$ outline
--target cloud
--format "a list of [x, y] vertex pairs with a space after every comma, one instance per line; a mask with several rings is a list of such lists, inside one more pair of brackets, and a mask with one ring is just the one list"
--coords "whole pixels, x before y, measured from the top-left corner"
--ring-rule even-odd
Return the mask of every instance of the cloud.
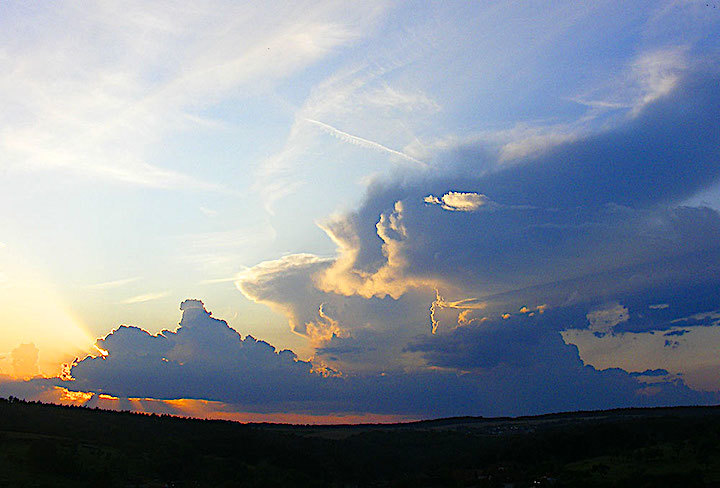
[[644, 371], [631, 373], [631, 376], [635, 377], [646, 376], [652, 377], [657, 376], [667, 376], [670, 374], [667, 370], [661, 369], [655, 369], [653, 370], [649, 369]]
[[[236, 283], [241, 292], [247, 297], [257, 302], [266, 304], [285, 314], [288, 318], [290, 326], [294, 331], [307, 334], [307, 324], [312, 323], [317, 319], [317, 313], [322, 303], [323, 294], [315, 289], [310, 278], [316, 272], [327, 268], [332, 261], [308, 254], [293, 254], [274, 261], [263, 262], [244, 272], [239, 276]], [[302, 313], [284, 299], [295, 294], [308, 300], [306, 303], [312, 307], [312, 311]]]
[[[306, 182], [317, 180], [317, 174], [309, 170], [324, 164], [324, 174], [336, 174], [342, 180], [367, 178], [368, 166], [376, 166], [378, 172], [386, 172], [397, 165], [388, 163], [405, 162], [404, 169], [414, 171], [427, 171], [430, 165], [416, 154], [404, 149], [405, 145], [418, 141], [407, 125], [409, 115], [416, 121], [424, 121], [437, 111], [438, 105], [416, 87], [402, 88], [403, 83], [393, 82], [392, 77], [419, 56], [415, 51], [390, 49], [390, 54], [384, 51], [372, 53], [373, 60], [363, 60], [342, 69], [317, 84], [303, 104], [295, 110], [294, 121], [283, 147], [261, 163], [253, 187], [264, 201], [266, 209], [273, 214], [275, 203], [305, 187]], [[323, 134], [330, 134], [335, 140], [336, 154], [329, 150], [331, 142]], [[345, 164], [337, 165], [340, 154]]]
[[466, 370], [481, 369], [490, 369], [500, 366], [523, 369], [533, 367], [544, 367], [554, 371], [581, 368], [582, 364], [574, 348], [565, 344], [559, 334], [554, 333], [554, 327], [547, 327], [548, 318], [543, 319], [538, 316], [529, 317], [525, 314], [519, 314], [503, 319], [498, 317], [475, 324], [454, 328], [449, 332], [419, 339], [407, 346], [408, 351], [421, 353], [428, 363], [433, 366]]
[[160, 299], [168, 296], [170, 292], [166, 291], [162, 292], [154, 292], [137, 295], [126, 299], [120, 303], [127, 304], [133, 304], [146, 302]]
[[[601, 372], [582, 364], [574, 348], [562, 342], [561, 338], [543, 333], [540, 315], [521, 314], [509, 324], [500, 320], [488, 330], [484, 325], [459, 328], [449, 334], [419, 339], [408, 346], [434, 367], [409, 370], [343, 374], [300, 360], [290, 350], [278, 351], [271, 345], [248, 336], [242, 338], [223, 321], [213, 318], [199, 300], [186, 300], [181, 305], [183, 316], [178, 329], [153, 335], [139, 328], [122, 326], [98, 341], [98, 347], [107, 351], [106, 357], [88, 357], [72, 365], [73, 381], [54, 381], [53, 385], [74, 392], [91, 392], [105, 399], [143, 398], [156, 400], [197, 399], [228, 403], [227, 407], [246, 412], [345, 413], [365, 413], [422, 417], [463, 414], [497, 415], [547, 412], [567, 408], [599, 408], [621, 405], [649, 405], [692, 401], [709, 402], [713, 396], [693, 393], [678, 382], [659, 382], [658, 391], [652, 398], [642, 394], [643, 383], [619, 370]], [[494, 349], [492, 343], [503, 343], [509, 350]], [[462, 368], [462, 374], [449, 368]], [[527, 381], [529, 376], [539, 381]]]
[[466, 212], [475, 211], [492, 203], [486, 195], [470, 192], [456, 192], [452, 191], [446, 193], [440, 198], [433, 195], [426, 196], [423, 200], [425, 203], [433, 205], [440, 205], [443, 209], [453, 211], [462, 211]]
[[[359, 9], [317, 2], [305, 5], [247, 9], [223, 3], [168, 11], [163, 3], [141, 11], [104, 5], [76, 11], [60, 5], [43, 11], [63, 35], [28, 39], [13, 32], [45, 32], [22, 27], [44, 24], [31, 16], [8, 17], [20, 30], [7, 30], [0, 92], [6, 94], [0, 136], [13, 170], [59, 168], [87, 176], [159, 187], [213, 188], [213, 184], [183, 171], [147, 150], [160, 140], [198, 125], [213, 126], [214, 103], [231, 98], [240, 103], [257, 92], [295, 101], [323, 70], [306, 69], [322, 58], [341, 65], [344, 60], [332, 56], [339, 47], [356, 47], [359, 61], [317, 84], [297, 111], [283, 147], [259, 165], [255, 187], [268, 205], [301, 187], [317, 209], [350, 185], [325, 184], [358, 180], [372, 163], [385, 169], [388, 158], [434, 162], [430, 167], [374, 181], [360, 207], [319, 224], [337, 247], [337, 255], [292, 254], [247, 269], [237, 280], [243, 295], [285, 314], [291, 327], [315, 346], [317, 367], [340, 370], [346, 379], [321, 379], [306, 371], [296, 377], [314, 382], [306, 401], [338, 400], [337, 390], [357, 401], [357, 408], [441, 408], [448, 411], [471, 405], [490, 409], [499, 396], [531, 402], [514, 407], [496, 403], [513, 411], [577, 405], [573, 396], [587, 380], [593, 395], [612, 390], [613, 401], [633, 403], [636, 384], [611, 366], [624, 363], [608, 348], [596, 359], [563, 341], [563, 331], [587, 335], [590, 350], [620, 340], [646, 341], [652, 352], [665, 347], [651, 338], [680, 329], [694, 332], [671, 338], [679, 345], [666, 354], [689, 355], [685, 340], [714, 332], [717, 320], [709, 303], [694, 301], [695, 310], [678, 298], [690, 289], [706, 290], [717, 284], [720, 217], [712, 209], [677, 206], [719, 180], [720, 124], [715, 109], [720, 99], [715, 63], [690, 63], [683, 48], [642, 54], [628, 66], [637, 89], [618, 97], [581, 96], [591, 107], [565, 106], [569, 94], [545, 90], [584, 78], [628, 48], [625, 42], [597, 49], [597, 65], [577, 73], [549, 60], [587, 58], [585, 48], [575, 54], [564, 48], [563, 35], [580, 47], [611, 23], [586, 7], [560, 6], [513, 30], [497, 19], [517, 8], [461, 9], [449, 16], [438, 8], [427, 25], [409, 25], [383, 46], [362, 37], [369, 31], [397, 22], [375, 22], [388, 5]], [[112, 375], [114, 366], [152, 393], [163, 394], [163, 381], [182, 387], [183, 349], [222, 351], [221, 340], [196, 348], [191, 318], [179, 331], [153, 336], [139, 329], [121, 328], [106, 339], [109, 356], [77, 364], [78, 379], [99, 390], [104, 380], [119, 391], [129, 388], [124, 374]], [[219, 278], [232, 275], [244, 264], [226, 258], [238, 253], [239, 232], [189, 235], [187, 260], [204, 267], [213, 258]], [[220, 358], [242, 356], [227, 353], [198, 366], [183, 395], [225, 392]], [[491, 141], [476, 138], [472, 128], [545, 115], [558, 94], [562, 112], [541, 129], [522, 123]], [[651, 16], [643, 7], [623, 18], [622, 30]], [[693, 398], [678, 385], [670, 386], [668, 399]], [[561, 69], [554, 78], [531, 68], [532, 63]], [[431, 66], [440, 77], [420, 77], [413, 66]], [[537, 354], [545, 370], [535, 369], [524, 360]], [[563, 122], [563, 113], [584, 111], [576, 122]], [[487, 47], [480, 58], [462, 39]], [[390, 20], [401, 19], [413, 6], [394, 9]], [[291, 73], [303, 73], [297, 83], [278, 84]], [[451, 36], [426, 36], [440, 24]], [[669, 309], [648, 309], [648, 303], [669, 303]], [[663, 283], [674, 290], [651, 297]], [[137, 302], [154, 297], [149, 293], [128, 299]], [[553, 400], [540, 390], [561, 390]], [[291, 24], [274, 22], [280, 16], [294, 18]], [[218, 334], [234, 345], [236, 336]], [[494, 70], [503, 58], [514, 61]], [[151, 369], [161, 378], [140, 374]]]
[[[4, 25], [18, 27], [2, 29], [5, 51], [0, 52], [3, 74], [0, 78], [3, 105], [7, 107], [1, 116], [0, 144], [7, 166], [17, 171], [63, 171], [94, 180], [105, 180], [156, 188], [178, 188], [229, 192], [225, 185], [205, 181], [156, 156], [149, 149], [159, 141], [197, 126], [218, 125], [203, 113], [220, 100], [254, 94], [321, 59], [358, 38], [383, 10], [383, 4], [351, 12], [336, 5], [313, 2], [302, 6], [242, 8], [222, 0], [191, 8], [169, 8], [161, 3], [151, 8], [133, 1], [122, 9], [100, 3], [77, 9], [58, 4], [41, 11], [33, 9], [5, 9]], [[37, 30], [32, 27], [50, 20], [66, 28]], [[283, 17], [294, 18], [292, 23], [267, 21]]]
[[684, 329], [677, 329], [679, 330], [674, 330], [664, 333], [663, 336], [681, 336], [686, 334], [690, 332], [690, 330]]
[[216, 217], [218, 215], [218, 211], [213, 209], [202, 206], [200, 206], [199, 209], [204, 215], [210, 218]]
[[675, 88], [688, 64], [687, 57], [687, 47], [682, 46], [658, 50], [643, 54], [635, 62], [632, 67], [636, 77], [644, 93], [636, 103], [635, 111], [639, 111], [644, 106], [668, 94]]
[[587, 106], [591, 109], [590, 117], [595, 117], [609, 111], [622, 111], [629, 110], [631, 114], [637, 114], [647, 105], [673, 91], [692, 64], [689, 45], [676, 45], [642, 52], [618, 75], [610, 76], [592, 90], [582, 95], [568, 98], [576, 103]]
[[121, 287], [127, 284], [135, 282], [141, 279], [140, 277], [132, 277], [130, 278], [120, 279], [87, 285], [85, 288], [93, 290], [103, 290]]
[[411, 162], [423, 167], [427, 167], [427, 164], [413, 157], [399, 151], [387, 147], [381, 144], [356, 136], [349, 134], [329, 125], [319, 121], [311, 119], [304, 119], [308, 122], [318, 126], [326, 132], [336, 137], [345, 142], [385, 152], [389, 154]]
[[720, 329], [716, 327], [691, 327], [672, 329], [664, 333], [644, 332], [624, 332], [611, 334], [593, 335], [584, 330], [569, 330], [562, 333], [566, 342], [577, 346], [584, 362], [598, 369], [619, 368], [632, 372], [639, 372], [649, 369], [663, 369], [683, 378], [684, 383], [694, 389], [702, 391], [720, 391], [720, 372], [716, 355], [717, 345], [720, 340]]
[[629, 317], [627, 308], [619, 304], [615, 304], [604, 308], [591, 311], [586, 316], [590, 325], [589, 330], [595, 332], [599, 332], [604, 333], [609, 332], [618, 324], [628, 321]]
[[59, 399], [59, 395], [55, 393], [57, 379], [41, 378], [34, 378], [30, 380], [21, 379], [0, 375], [0, 397], [6, 397], [13, 396], [25, 399], [51, 402]]
[[[601, 322], [601, 333], [583, 325], [581, 320], [568, 317], [559, 322], [567, 325], [560, 332], [565, 342], [577, 346], [582, 360], [598, 369], [619, 367], [629, 372], [641, 372], [647, 369], [664, 369], [676, 377], [681, 377], [686, 384], [695, 389], [705, 391], [720, 391], [720, 368], [714, 352], [720, 339], [717, 307], [720, 303], [717, 278], [706, 279], [698, 283], [676, 281], [662, 284], [651, 289], [624, 295], [623, 299], [624, 305], [588, 307], [590, 311], [603, 310], [607, 312], [604, 316], [611, 322]], [[650, 308], [648, 303], [665, 303], [668, 307]], [[609, 331], [603, 326], [615, 323]], [[618, 317], [625, 319], [616, 323]]]
[[440, 323], [436, 315], [443, 309], [459, 310], [457, 321], [458, 325], [465, 325], [470, 324], [476, 321], [484, 321], [488, 317], [476, 318], [472, 318], [471, 314], [476, 311], [485, 309], [488, 304], [474, 298], [465, 299], [453, 301], [447, 301], [441, 296], [438, 290], [435, 290], [436, 294], [436, 298], [432, 303], [430, 307], [430, 320], [432, 324], [432, 334], [436, 333]]
[[71, 373], [75, 380], [63, 386], [77, 390], [104, 393], [122, 397], [150, 397], [159, 399], [196, 398], [237, 402], [245, 404], [275, 405], [279, 402], [308, 399], [323, 376], [312, 372], [312, 364], [301, 361], [290, 351], [277, 351], [271, 345], [248, 336], [243, 339], [223, 321], [212, 318], [199, 300], [187, 300], [181, 304], [183, 316], [177, 331], [163, 330], [160, 334], [152, 335], [137, 327], [122, 326], [96, 342], [97, 346], [108, 352], [105, 356], [84, 358], [72, 366]]
[[[717, 80], [716, 73], [699, 73], [689, 72], [678, 80], [673, 91], [647, 104], [633, 117], [617, 128], [579, 138], [574, 141], [556, 145], [546, 151], [540, 151], [509, 168], [492, 173], [478, 182], [482, 191], [497, 202], [543, 206], [568, 206], [573, 205], [594, 206], [610, 203], [631, 206], [678, 201], [702, 189], [718, 177], [718, 169], [710, 163], [717, 157], [718, 123], [705, 108], [717, 103], [719, 95], [713, 85]], [[676, 170], [683, 174], [683, 181], [671, 184]], [[632, 192], [632, 187], [643, 188], [644, 192]]]
[[[612, 349], [632, 351], [631, 341], [654, 337], [653, 330], [674, 330], [668, 315], [703, 310], [718, 297], [712, 294], [720, 267], [720, 215], [712, 209], [679, 205], [688, 197], [719, 180], [720, 122], [709, 108], [720, 101], [716, 71], [672, 69], [672, 86], [602, 129], [538, 148], [511, 162], [499, 161], [498, 153], [481, 145], [449, 150], [453, 171], [372, 184], [360, 208], [319, 224], [338, 248], [335, 259], [302, 254], [264, 263], [242, 275], [237, 282], [245, 296], [285, 313], [294, 330], [309, 337], [316, 349], [316, 358], [345, 374], [390, 371], [419, 372], [429, 368], [481, 376], [505, 389], [507, 382], [496, 371], [556, 390], [560, 376], [570, 385], [598, 381], [598, 394], [616, 380], [619, 391], [630, 391], [627, 372], [663, 367], [673, 374], [695, 374], [679, 362], [688, 353], [678, 346], [673, 365], [656, 360], [664, 354], [664, 341], [647, 340], [643, 350], [648, 360], [634, 363]], [[668, 399], [691, 398], [693, 394], [677, 385], [666, 389]], [[696, 374], [689, 384], [705, 391], [711, 381]], [[574, 407], [571, 391], [561, 402]], [[702, 333], [714, 344], [714, 329]], [[667, 303], [668, 308], [647, 308], [656, 303]], [[528, 363], [538, 360], [545, 372]], [[492, 203], [492, 212], [480, 211]]]
[[183, 234], [177, 238], [178, 247], [176, 259], [183, 263], [202, 269], [206, 273], [220, 274], [225, 275], [229, 268], [237, 267], [241, 256], [247, 256], [257, 252], [257, 248], [269, 245], [275, 241], [276, 233], [272, 226], [265, 221], [247, 222], [249, 223], [240, 228], [216, 231]]

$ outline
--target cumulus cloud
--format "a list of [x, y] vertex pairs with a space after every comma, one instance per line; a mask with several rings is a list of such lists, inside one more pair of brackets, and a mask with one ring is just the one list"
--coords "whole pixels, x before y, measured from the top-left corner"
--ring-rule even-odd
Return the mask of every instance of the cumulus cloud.
[[88, 357], [75, 363], [70, 371], [75, 380], [67, 384], [74, 390], [91, 391], [125, 397], [149, 397], [161, 399], [180, 398], [197, 398], [241, 402], [247, 405], [256, 403], [271, 404], [275, 402], [307, 399], [321, 375], [312, 373], [312, 364], [299, 360], [290, 350], [278, 351], [267, 343], [248, 336], [243, 339], [223, 321], [215, 319], [205, 310], [201, 301], [187, 300], [180, 305], [184, 315], [176, 331], [164, 330], [155, 336], [138, 327], [122, 326], [97, 341], [97, 347], [107, 353], [97, 357]]
[[[658, 382], [658, 391], [650, 397], [643, 393], [644, 384], [621, 370], [600, 371], [582, 364], [574, 347], [563, 343], [560, 337], [543, 333], [547, 314], [520, 314], [509, 322], [496, 321], [487, 328], [486, 324], [457, 328], [450, 334], [418, 338], [407, 346], [408, 352], [421, 357], [427, 366], [413, 369], [344, 374], [300, 360], [290, 350], [278, 351], [271, 345], [248, 336], [243, 339], [223, 321], [213, 318], [199, 300], [187, 300], [181, 304], [183, 316], [178, 329], [153, 335], [139, 328], [122, 326], [98, 341], [98, 347], [107, 351], [104, 357], [87, 357], [72, 366], [73, 381], [36, 382], [25, 385], [28, 394], [53, 387], [64, 388], [66, 399], [76, 396], [85, 404], [113, 400], [130, 408], [139, 399], [164, 400], [171, 409], [174, 399], [201, 399], [231, 404], [235, 410], [268, 413], [276, 412], [351, 413], [423, 417], [464, 414], [490, 415], [536, 413], [572, 408], [601, 408], [619, 405], [651, 405], [672, 403], [713, 401], [714, 396], [693, 393], [677, 381]], [[0, 391], [18, 389], [18, 384], [0, 385]], [[338, 354], [342, 345], [328, 341]], [[351, 352], [351, 343], [345, 343], [345, 352]], [[505, 349], [494, 347], [497, 343], [504, 344]]]
[[[272, 261], [264, 262], [242, 273], [237, 283], [240, 290], [244, 295], [257, 302], [266, 304], [287, 315], [291, 329], [302, 334], [308, 334], [307, 325], [313, 323], [318, 317], [318, 312], [323, 301], [324, 294], [315, 288], [310, 277], [320, 271], [327, 269], [331, 263], [331, 259], [325, 259], [309, 254], [294, 254]], [[306, 309], [302, 310], [284, 298], [294, 295], [303, 297], [313, 310]]]
[[716, 391], [720, 390], [720, 371], [717, 358], [717, 345], [720, 340], [720, 330], [716, 327], [694, 327], [685, 329], [675, 328], [664, 333], [646, 332], [628, 332], [597, 335], [584, 330], [569, 330], [562, 333], [567, 343], [576, 345], [584, 362], [598, 369], [619, 368], [632, 372], [639, 372], [649, 369], [663, 369], [682, 378], [687, 385], [697, 390]]

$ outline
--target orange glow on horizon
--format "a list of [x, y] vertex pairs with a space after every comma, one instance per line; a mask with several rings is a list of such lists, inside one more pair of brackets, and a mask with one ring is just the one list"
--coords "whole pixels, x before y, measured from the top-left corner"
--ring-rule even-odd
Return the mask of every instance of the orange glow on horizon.
[[92, 398], [93, 394], [91, 393], [79, 391], [72, 391], [59, 387], [55, 387], [60, 391], [60, 395], [59, 402], [65, 404], [65, 403], [80, 404], [84, 404]]
[[[0, 248], [0, 266], [6, 279], [0, 282], [0, 322], [13, 325], [10, 327], [0, 327], [0, 351], [11, 351], [21, 344], [32, 343], [38, 348], [37, 370], [40, 375], [55, 376], [62, 374], [62, 364], [71, 362], [74, 357], [81, 356], [90, 349], [95, 340], [72, 310], [67, 306], [52, 281], [15, 247], [6, 246]], [[8, 357], [0, 358], [0, 373], [15, 376], [11, 362]]]
[[364, 413], [356, 414], [325, 414], [321, 415], [296, 413], [263, 413], [241, 412], [212, 412], [206, 418], [210, 419], [234, 421], [244, 423], [274, 423], [298, 425], [336, 425], [359, 424], [386, 424], [408, 422], [419, 420], [419, 418], [400, 415]]
[[80, 406], [96, 406], [101, 409], [119, 411], [129, 411], [148, 414], [165, 414], [179, 417], [231, 421], [243, 423], [272, 423], [302, 425], [382, 424], [417, 421], [420, 418], [403, 415], [367, 413], [344, 413], [322, 414], [282, 412], [261, 413], [236, 411], [233, 405], [222, 402], [196, 399], [182, 399], [164, 400], [149, 398], [121, 398], [106, 394], [95, 394], [90, 392], [72, 391], [62, 387], [54, 387], [54, 389], [43, 392], [36, 399], [44, 402]]

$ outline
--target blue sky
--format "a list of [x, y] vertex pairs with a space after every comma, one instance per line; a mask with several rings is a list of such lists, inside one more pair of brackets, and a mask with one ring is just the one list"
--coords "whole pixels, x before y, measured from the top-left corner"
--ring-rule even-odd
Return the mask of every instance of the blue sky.
[[[0, 7], [0, 170], [0, 371], [11, 385], [37, 372], [51, 379], [74, 358], [100, 354], [93, 344], [124, 323], [153, 334], [177, 328], [179, 302], [194, 297], [237, 332], [293, 352], [286, 382], [314, 391], [293, 407], [302, 412], [404, 415], [522, 413], [582, 407], [712, 401], [720, 387], [717, 279], [719, 223], [718, 9], [696, 1], [601, 2], [490, 2], [429, 4], [425, 2], [297, 3], [250, 6], [230, 2], [129, 4], [56, 2], [48, 6], [9, 2]], [[145, 392], [108, 382], [145, 339], [108, 341], [109, 357], [75, 365], [76, 390], [171, 401], [188, 398], [227, 402], [226, 411], [280, 412], [284, 397], [244, 404], [232, 379], [260, 367], [283, 385], [283, 366], [270, 367], [279, 355], [251, 356], [240, 366], [231, 347], [211, 366], [199, 359], [202, 348], [181, 330], [151, 339], [173, 345], [154, 359], [192, 365], [167, 351], [198, 350], [196, 384], [170, 392], [149, 384]], [[404, 403], [423, 383], [429, 399], [443, 396], [432, 385], [454, 384], [455, 396], [422, 404]], [[402, 394], [394, 410], [370, 397], [383, 395], [377, 378], [388, 378]], [[356, 405], [339, 404], [336, 397], [361, 388], [373, 393]], [[517, 384], [504, 378], [526, 378], [516, 401], [506, 400]], [[611, 383], [621, 394], [601, 398]], [[539, 399], [552, 383], [558, 395]], [[537, 364], [517, 360], [537, 356]]]

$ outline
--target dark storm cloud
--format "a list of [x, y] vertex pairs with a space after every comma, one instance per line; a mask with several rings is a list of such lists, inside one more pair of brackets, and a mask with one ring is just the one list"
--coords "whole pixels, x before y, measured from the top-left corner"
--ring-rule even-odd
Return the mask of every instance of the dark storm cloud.
[[166, 330], [155, 336], [139, 328], [122, 326], [96, 342], [98, 346], [108, 352], [105, 357], [88, 357], [73, 365], [71, 372], [75, 380], [64, 385], [75, 390], [101, 392], [123, 397], [149, 397], [161, 399], [182, 398], [198, 398], [247, 403], [245, 404], [283, 402], [299, 399], [307, 400], [310, 393], [321, 379], [319, 375], [311, 374], [312, 364], [298, 360], [294, 353], [288, 350], [278, 351], [266, 342], [257, 340], [250, 336], [243, 338], [223, 321], [212, 318], [199, 301], [189, 300], [182, 303], [183, 317], [176, 332]]
[[[716, 182], [720, 166], [720, 119], [716, 115], [720, 94], [718, 73], [688, 71], [676, 80], [674, 89], [638, 108], [613, 128], [544, 146], [513, 161], [505, 161], [489, 147], [463, 148], [475, 158], [457, 162], [453, 177], [440, 171], [431, 178], [379, 183], [371, 187], [359, 210], [323, 223], [323, 227], [338, 246], [338, 258], [311, 267], [288, 266], [291, 256], [257, 266], [245, 274], [237, 284], [247, 297], [285, 311], [295, 329], [318, 342], [317, 354], [342, 370], [360, 369], [362, 362], [379, 370], [406, 367], [418, 353], [435, 367], [489, 367], [491, 358], [508, 367], [522, 367], [512, 361], [528, 357], [526, 350], [511, 347], [513, 342], [536, 344], [534, 354], [545, 359], [575, 357], [564, 365], [579, 361], [576, 352], [563, 345], [559, 332], [569, 328], [590, 328], [586, 315], [606, 303], [615, 302], [631, 308], [629, 318], [598, 334], [667, 330], [679, 325], [671, 321], [684, 317], [712, 323], [712, 318], [691, 318], [693, 312], [720, 309], [720, 298], [714, 291], [720, 269], [720, 214], [709, 208], [678, 206], [679, 202]], [[493, 320], [526, 306], [547, 308], [543, 330], [530, 333], [520, 326], [500, 329], [488, 337], [458, 331], [483, 319]], [[429, 334], [431, 327], [440, 331], [457, 327], [455, 340], [426, 351], [416, 337]], [[325, 327], [325, 335], [308, 334], [308, 324], [314, 330]]]
[[[54, 383], [73, 390], [107, 393], [117, 396], [166, 399], [193, 398], [217, 400], [234, 404], [238, 408], [267, 412], [288, 411], [323, 413], [351, 412], [400, 413], [427, 417], [466, 414], [488, 415], [527, 414], [579, 408], [588, 409], [624, 405], [656, 405], [691, 401], [697, 403], [710, 402], [713, 397], [692, 392], [679, 383], [659, 383], [649, 396], [644, 385], [621, 370], [598, 371], [581, 363], [574, 348], [555, 341], [548, 335], [523, 332], [523, 339], [512, 346], [514, 352], [507, 354], [493, 352], [494, 356], [478, 360], [476, 355], [481, 349], [489, 353], [493, 349], [481, 347], [467, 355], [458, 349], [463, 341], [448, 336], [432, 343], [413, 345], [416, 350], [440, 359], [434, 361], [475, 369], [467, 372], [431, 369], [373, 374], [324, 375], [313, 371], [311, 363], [299, 361], [291, 351], [277, 352], [270, 344], [247, 337], [243, 339], [223, 321], [212, 318], [197, 301], [185, 301], [181, 325], [176, 332], [165, 331], [157, 337], [132, 327], [119, 328], [97, 344], [109, 352], [106, 358], [86, 358], [73, 366], [74, 381]], [[478, 328], [458, 334], [483, 334]], [[499, 328], [493, 333], [502, 335], [506, 333]]]
[[[613, 333], [638, 333], [658, 331], [670, 336], [681, 336], [686, 334], [689, 328], [702, 327], [714, 327], [720, 324], [720, 275], [717, 266], [713, 264], [718, 259], [712, 254], [702, 253], [684, 256], [676, 262], [683, 264], [688, 275], [688, 279], [660, 279], [658, 285], [633, 292], [614, 295], [620, 297], [623, 305], [629, 309], [629, 319], [613, 327]], [[665, 278], [660, 268], [670, 266], [668, 260], [653, 266], [654, 272]], [[648, 307], [648, 303], [662, 303], [663, 307]], [[570, 327], [577, 328], [581, 327], [575, 322]], [[672, 276], [678, 272], [673, 271]]]
[[631, 376], [636, 377], [644, 376], [653, 377], [660, 377], [667, 376], [671, 373], [664, 369], [657, 369], [651, 370], [649, 369], [642, 372], [636, 372], [630, 373]]
[[555, 370], [583, 368], [575, 346], [564, 344], [561, 336], [556, 333], [559, 323], [560, 314], [535, 314], [531, 317], [525, 314], [520, 314], [504, 319], [500, 317], [456, 328], [446, 333], [423, 337], [407, 346], [407, 351], [420, 352], [430, 365], [465, 370], [480, 368], [487, 369], [502, 365], [513, 368], [541, 367]]
[[[366, 271], [376, 267], [383, 259], [374, 226], [379, 216], [391, 209], [395, 201], [403, 200], [410, 212], [414, 204], [429, 195], [441, 196], [449, 192], [471, 192], [482, 195], [504, 207], [506, 211], [469, 213], [444, 212], [438, 207], [420, 217], [428, 219], [424, 233], [438, 229], [426, 239], [437, 246], [433, 252], [484, 251], [494, 257], [532, 261], [532, 257], [543, 258], [545, 253], [572, 249], [603, 237], [601, 229], [609, 227], [607, 237], [619, 248], [613, 254], [623, 256], [627, 251], [613, 231], [628, 233], [630, 238], [639, 239], [638, 233], [621, 227], [642, 223], [647, 229], [657, 211], [670, 240], [675, 233], [698, 240], [715, 235], [717, 223], [708, 235], [702, 221], [717, 220], [716, 216], [701, 215], [698, 209], [684, 211], [684, 215], [664, 214], [658, 206], [675, 204], [716, 182], [720, 172], [720, 118], [716, 115], [720, 107], [720, 79], [716, 72], [687, 72], [677, 83], [674, 90], [643, 107], [618, 127], [551, 146], [512, 162], [501, 162], [498, 155], [486, 148], [465, 148], [454, 153], [456, 159], [464, 159], [445, 172], [423, 181], [414, 180], [378, 184], [370, 190], [363, 206], [343, 221], [346, 234], [350, 228], [359, 238], [357, 267]], [[463, 263], [458, 257], [447, 264], [457, 267]], [[424, 259], [413, 263], [443, 264]], [[591, 247], [585, 255], [596, 258]]]
[[716, 116], [720, 105], [719, 77], [714, 73], [687, 73], [671, 93], [643, 107], [639, 113], [620, 128], [556, 146], [544, 153], [506, 170], [492, 174], [483, 180], [478, 191], [491, 190], [496, 199], [513, 203], [548, 207], [597, 206], [609, 203], [634, 207], [677, 202], [708, 186], [720, 176], [720, 167], [717, 163], [720, 152], [720, 119]]

